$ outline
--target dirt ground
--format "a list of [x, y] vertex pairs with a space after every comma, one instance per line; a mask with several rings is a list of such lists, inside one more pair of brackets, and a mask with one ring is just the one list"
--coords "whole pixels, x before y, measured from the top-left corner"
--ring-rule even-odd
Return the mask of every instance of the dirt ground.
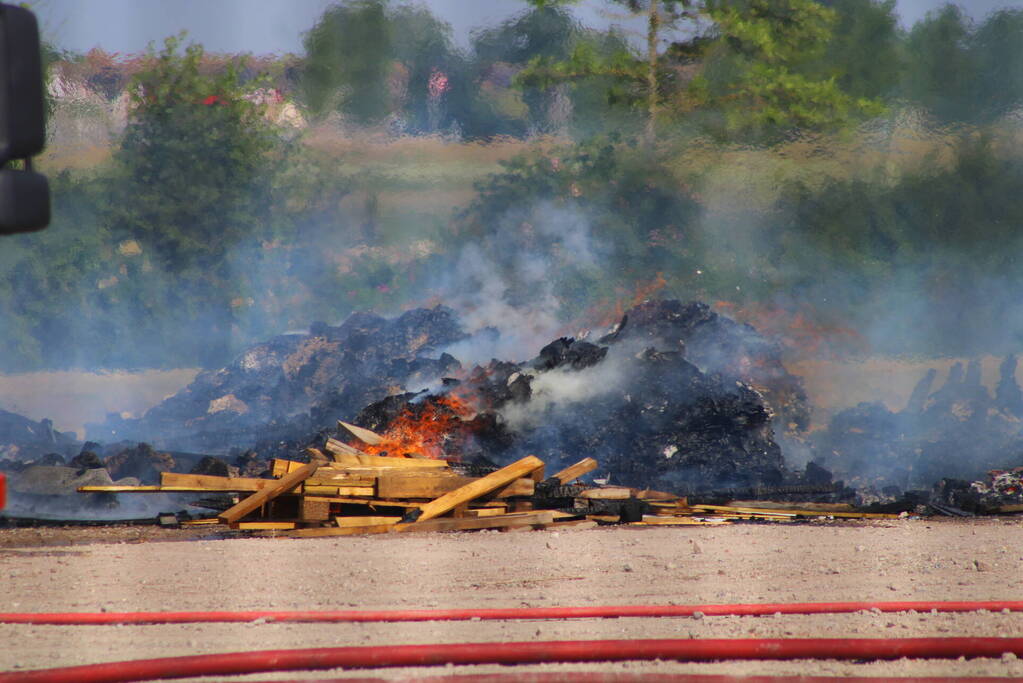
[[[0, 574], [5, 580], [0, 612], [347, 609], [436, 608], [886, 600], [990, 600], [1023, 598], [1023, 517], [959, 521], [946, 519], [739, 525], [719, 527], [607, 527], [579, 530], [400, 535], [311, 539], [216, 537], [209, 531], [133, 527], [0, 530]], [[0, 626], [0, 672], [143, 658], [267, 649], [460, 642], [649, 638], [1023, 636], [1022, 613], [916, 614], [855, 613], [850, 615], [440, 622], [372, 624], [281, 624], [263, 623], [127, 626]], [[251, 675], [236, 680], [274, 680], [336, 676], [402, 677], [459, 673], [591, 670], [664, 673], [803, 674], [880, 677], [923, 675], [1023, 676], [1023, 662], [1008, 654], [999, 659], [854, 663], [834, 661], [683, 663], [669, 662], [337, 672]]]

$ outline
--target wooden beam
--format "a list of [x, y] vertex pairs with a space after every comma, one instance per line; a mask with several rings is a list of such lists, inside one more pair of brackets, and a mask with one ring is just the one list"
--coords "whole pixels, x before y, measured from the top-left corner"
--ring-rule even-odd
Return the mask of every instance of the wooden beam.
[[210, 475], [184, 474], [169, 472], [162, 472], [160, 476], [161, 486], [192, 487], [199, 491], [203, 490], [236, 492], [257, 491], [276, 482], [272, 479], [226, 477]]
[[636, 498], [646, 501], [676, 501], [680, 500], [680, 496], [672, 493], [648, 489], [637, 491]]
[[401, 520], [401, 516], [336, 516], [334, 519], [337, 527], [342, 528], [365, 526], [391, 525], [396, 524]]
[[316, 500], [310, 500], [305, 497], [301, 497], [299, 504], [299, 519], [304, 522], [327, 521], [330, 519], [330, 503]]
[[899, 519], [899, 514], [828, 511], [819, 511], [796, 508], [782, 509], [770, 509], [712, 505], [701, 505], [693, 504], [689, 506], [694, 510], [751, 515], [776, 516], [832, 516], [838, 518], [889, 519]]
[[[417, 472], [398, 471], [381, 475], [377, 480], [377, 496], [384, 498], [419, 498], [434, 499], [477, 480], [477, 478], [461, 476], [450, 472]], [[491, 497], [502, 498], [517, 496], [532, 496], [535, 491], [535, 484], [531, 479], [520, 478], [496, 490]]]
[[281, 477], [302, 467], [304, 463], [290, 460], [275, 458], [272, 462], [271, 472], [273, 477], [277, 478]]
[[333, 484], [340, 486], [371, 486], [375, 485], [379, 471], [362, 468], [357, 469], [344, 467], [328, 466], [321, 466], [306, 483], [321, 483], [325, 485]]
[[400, 532], [447, 531], [504, 528], [512, 528], [548, 524], [554, 521], [556, 514], [552, 511], [541, 511], [528, 513], [499, 515], [479, 518], [444, 518], [397, 525], [396, 530]]
[[289, 537], [312, 538], [321, 537], [344, 536], [389, 533], [394, 531], [396, 525], [392, 524], [375, 524], [377, 525], [357, 526], [310, 528], [296, 530], [292, 532], [284, 534]]
[[504, 507], [494, 508], [471, 508], [466, 511], [466, 516], [482, 518], [483, 517], [491, 517], [506, 514], [508, 508]]
[[281, 494], [293, 489], [312, 475], [320, 465], [315, 462], [309, 463], [277, 480], [273, 486], [265, 488], [249, 496], [219, 515], [218, 519], [225, 523], [235, 522]]
[[249, 530], [292, 530], [297, 528], [297, 524], [293, 522], [265, 521], [252, 521], [250, 522], [235, 522], [230, 524], [230, 528], [234, 529]]
[[353, 476], [342, 473], [332, 477], [323, 475], [323, 468], [305, 482], [306, 486], [313, 486], [374, 487], [377, 481], [376, 477]]
[[577, 497], [588, 499], [607, 500], [623, 500], [633, 497], [636, 492], [635, 489], [631, 489], [626, 487], [603, 487], [601, 488], [594, 488], [585, 490], [579, 493]]
[[337, 424], [339, 428], [346, 430], [355, 437], [361, 441], [369, 445], [379, 445], [385, 442], [384, 438], [375, 432], [343, 421], [338, 420]]
[[198, 526], [215, 525], [220, 524], [219, 520], [215, 518], [199, 518], [201, 519], [187, 520], [180, 522], [181, 526]]
[[304, 484], [302, 493], [317, 496], [372, 497], [376, 496], [376, 489], [372, 486], [365, 487], [353, 486], [321, 485], [316, 485]]
[[566, 527], [576, 530], [595, 528], [599, 525], [595, 521], [583, 518], [585, 519], [568, 520], [564, 521], [555, 521], [554, 523], [544, 526], [545, 529], [556, 529]]
[[451, 510], [458, 505], [486, 495], [512, 482], [521, 477], [527, 476], [543, 465], [542, 461], [534, 456], [526, 457], [483, 477], [466, 484], [420, 507], [416, 521], [426, 521], [439, 516]]
[[[137, 486], [115, 485], [89, 485], [85, 486], [81, 486], [76, 489], [79, 492], [97, 492], [122, 493], [164, 492], [169, 490], [159, 485], [143, 485]], [[188, 488], [183, 492], [194, 492], [194, 489]]]
[[563, 485], [565, 485], [598, 468], [598, 462], [592, 458], [588, 457], [552, 475], [556, 479]]
[[368, 455], [361, 451], [339, 440], [329, 437], [324, 445], [324, 449], [336, 456], [350, 455], [353, 456]]
[[671, 526], [690, 525], [721, 525], [731, 523], [725, 519], [716, 519], [710, 520], [698, 519], [690, 517], [667, 517], [644, 515], [641, 522], [633, 522], [630, 524], [641, 525], [667, 525]]
[[803, 502], [798, 503], [774, 501], [754, 501], [732, 500], [727, 503], [728, 507], [750, 508], [770, 510], [790, 510], [796, 507], [802, 510], [812, 510], [822, 512], [855, 512], [855, 507], [847, 503], [825, 503]]
[[341, 504], [365, 505], [371, 508], [382, 507], [417, 508], [422, 504], [417, 502], [390, 500], [384, 500], [376, 498], [363, 497], [359, 498], [338, 496], [304, 495], [302, 499], [320, 502], [334, 503]]
[[333, 443], [342, 444], [329, 438], [326, 449], [331, 451], [334, 455], [335, 464], [357, 467], [398, 468], [413, 468], [426, 469], [447, 467], [448, 463], [443, 460], [431, 459], [427, 458], [423, 459], [372, 455], [365, 454], [343, 444], [354, 453], [344, 451], [338, 448], [334, 449]]
[[[255, 489], [240, 489], [236, 488], [224, 489], [211, 489], [206, 487], [186, 486], [141, 485], [137, 486], [112, 485], [91, 485], [78, 487], [76, 491], [87, 493], [93, 492], [120, 493], [186, 493], [219, 492], [233, 492], [237, 491], [248, 492]], [[265, 480], [272, 483], [276, 480]]]
[[311, 462], [316, 461], [328, 462], [330, 459], [323, 451], [317, 448], [309, 447], [304, 451], [309, 457]]

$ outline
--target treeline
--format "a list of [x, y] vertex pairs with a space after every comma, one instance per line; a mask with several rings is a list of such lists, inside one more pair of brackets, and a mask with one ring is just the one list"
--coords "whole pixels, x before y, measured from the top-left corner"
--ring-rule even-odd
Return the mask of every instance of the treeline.
[[[581, 137], [645, 126], [652, 114], [667, 131], [712, 134], [724, 141], [776, 141], [772, 136], [839, 127], [897, 106], [918, 107], [936, 122], [989, 122], [1012, 111], [1023, 97], [1023, 9], [1000, 9], [977, 23], [952, 3], [932, 12], [907, 31], [899, 27], [894, 0], [706, 0], [697, 3], [674, 0], [605, 0], [604, 4], [622, 18], [645, 23], [645, 36], [625, 32], [617, 23], [604, 30], [583, 26], [573, 17], [571, 0], [526, 0], [523, 12], [495, 26], [482, 26], [472, 33], [468, 48], [457, 47], [450, 27], [422, 5], [391, 0], [347, 0], [330, 6], [304, 37], [305, 54], [239, 58], [205, 53], [198, 67], [201, 75], [213, 76], [234, 68], [245, 83], [257, 79], [296, 103], [314, 119], [336, 112], [353, 124], [386, 125], [390, 131], [415, 134], [445, 132], [472, 139], [571, 131]], [[110, 55], [99, 50], [77, 55], [50, 48], [48, 59], [60, 63], [60, 74], [80, 80], [111, 100], [124, 92], [153, 57]]]
[[[54, 73], [85, 82], [106, 99], [128, 98], [128, 119], [108, 159], [94, 166], [52, 172], [55, 223], [43, 233], [6, 238], [0, 254], [0, 337], [8, 350], [0, 368], [218, 366], [254, 340], [368, 307], [386, 310], [440, 299], [461, 301], [477, 312], [497, 302], [519, 309], [548, 307], [565, 321], [598, 304], [606, 308], [655, 278], [677, 296], [720, 300], [748, 311], [784, 309], [860, 330], [873, 350], [948, 353], [999, 350], [1018, 342], [1020, 278], [1014, 269], [1023, 210], [1018, 118], [1023, 91], [1023, 10], [1000, 10], [976, 24], [950, 4], [903, 32], [898, 26], [893, 0], [736, 0], [607, 2], [643, 24], [644, 36], [582, 26], [567, 2], [526, 2], [520, 15], [473, 32], [468, 50], [456, 46], [449, 27], [422, 6], [381, 0], [350, 0], [331, 6], [306, 34], [304, 55], [259, 59], [212, 56], [178, 36], [148, 55], [128, 60], [50, 52]], [[388, 163], [355, 152], [351, 140], [433, 140], [424, 148], [379, 145]], [[273, 123], [267, 109], [291, 102], [311, 125], [298, 129]], [[508, 146], [511, 138], [523, 152], [497, 167], [478, 140]], [[902, 153], [907, 138], [923, 152]]]

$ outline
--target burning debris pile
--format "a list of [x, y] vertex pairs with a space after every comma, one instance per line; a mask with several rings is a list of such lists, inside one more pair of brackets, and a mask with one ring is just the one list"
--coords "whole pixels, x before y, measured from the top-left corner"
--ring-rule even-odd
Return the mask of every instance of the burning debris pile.
[[903, 411], [893, 412], [880, 403], [864, 403], [836, 414], [827, 428], [814, 438], [814, 448], [821, 463], [856, 487], [893, 495], [912, 489], [927, 489], [943, 478], [972, 481], [983, 479], [988, 470], [1010, 468], [1023, 465], [1023, 437], [1020, 426], [1023, 415], [1023, 394], [1016, 380], [1017, 358], [1009, 355], [1001, 364], [999, 380], [993, 396], [981, 382], [981, 363], [977, 360], [954, 364], [941, 388], [933, 389], [938, 372], [932, 369], [919, 381]]
[[166, 449], [221, 454], [252, 447], [258, 441], [290, 440], [332, 424], [337, 413], [346, 414], [399, 388], [423, 384], [439, 376], [456, 372], [461, 365], [441, 349], [466, 338], [452, 310], [439, 306], [432, 309], [414, 309], [392, 320], [368, 313], [355, 313], [336, 328], [317, 322], [307, 334], [287, 334], [250, 348], [224, 369], [201, 373], [188, 387], [148, 411], [141, 419], [124, 419], [112, 414], [103, 425], [88, 425], [89, 438], [98, 441], [146, 441]]
[[612, 482], [630, 486], [687, 489], [778, 485], [792, 480], [772, 433], [772, 412], [763, 396], [774, 396], [790, 425], [805, 425], [807, 404], [797, 379], [786, 373], [775, 350], [751, 329], [715, 314], [702, 304], [655, 300], [631, 309], [610, 333], [594, 342], [562, 337], [545, 346], [534, 360], [520, 364], [498, 361], [474, 369], [462, 380], [447, 379], [436, 391], [388, 397], [365, 408], [354, 420], [357, 425], [381, 432], [399, 454], [411, 445], [406, 434], [432, 432], [442, 423], [433, 445], [418, 447], [467, 460], [481, 455], [504, 462], [531, 452], [560, 468], [581, 455], [597, 457]]
[[[339, 415], [388, 435], [390, 446], [369, 449], [410, 449], [429, 456], [468, 460], [481, 455], [502, 463], [533, 453], [560, 467], [586, 454], [600, 458], [614, 483], [666, 487], [726, 487], [780, 484], [789, 477], [773, 435], [773, 423], [798, 433], [806, 428], [808, 408], [799, 380], [783, 369], [778, 348], [748, 327], [714, 313], [705, 304], [653, 300], [630, 309], [610, 333], [596, 340], [560, 338], [544, 347], [532, 362], [516, 363], [499, 360], [468, 370], [444, 349], [473, 343], [450, 308], [415, 309], [393, 320], [357, 313], [337, 327], [316, 324], [308, 335], [287, 335], [249, 349], [226, 369], [201, 374], [190, 386], [133, 421], [113, 417], [101, 428], [90, 426], [90, 438], [142, 439], [165, 448], [221, 454], [253, 447], [263, 459], [287, 455], [323, 441]], [[426, 385], [430, 391], [407, 392]], [[478, 336], [498, 334], [485, 329]]]
[[[867, 403], [837, 415], [826, 433], [807, 436], [809, 406], [799, 380], [784, 369], [778, 348], [753, 331], [696, 303], [649, 301], [630, 309], [607, 334], [557, 338], [524, 363], [497, 360], [467, 369], [444, 349], [473, 342], [448, 308], [420, 309], [391, 320], [359, 313], [335, 328], [317, 324], [309, 334], [280, 337], [246, 351], [231, 367], [204, 375], [137, 421], [120, 421], [117, 428], [152, 429], [171, 443], [200, 445], [270, 443], [229, 459], [153, 449], [145, 443], [88, 444], [69, 462], [55, 453], [19, 467], [12, 489], [33, 501], [76, 490], [92, 493], [92, 505], [109, 509], [115, 492], [160, 493], [167, 502], [222, 510], [218, 520], [239, 529], [284, 530], [305, 536], [400, 530], [498, 528], [583, 522], [692, 523], [699, 517], [789, 519], [820, 514], [849, 517], [865, 516], [847, 505], [856, 495], [812, 461], [802, 473], [787, 469], [774, 430], [808, 440], [825, 463], [866, 489], [892, 486], [890, 494], [960, 473], [969, 478], [981, 463], [1000, 464], [1020, 450], [1017, 425], [1023, 416], [1023, 393], [1015, 382], [1015, 358], [1006, 359], [995, 397], [981, 386], [979, 363], [954, 367], [942, 389], [931, 391], [936, 372], [928, 373], [901, 414]], [[947, 514], [1022, 510], [1021, 470], [994, 472], [989, 483], [944, 479], [935, 489], [872, 512], [924, 511], [924, 504]], [[979, 446], [986, 457], [965, 462], [957, 454]], [[817, 501], [770, 508], [762, 500]], [[206, 493], [202, 500], [182, 499], [180, 494]], [[544, 479], [544, 462], [558, 473]]]

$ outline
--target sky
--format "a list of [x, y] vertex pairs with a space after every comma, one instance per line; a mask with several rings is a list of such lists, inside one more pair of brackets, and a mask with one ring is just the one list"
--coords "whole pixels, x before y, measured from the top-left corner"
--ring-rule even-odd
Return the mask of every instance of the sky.
[[[211, 52], [244, 52], [256, 54], [302, 52], [302, 35], [335, 0], [35, 0], [30, 3], [39, 16], [44, 36], [62, 48], [81, 53], [97, 46], [108, 52], [132, 53], [144, 51], [149, 43], [160, 44], [166, 36], [187, 30], [190, 40], [199, 43]], [[467, 46], [472, 29], [494, 24], [523, 10], [527, 4], [521, 0], [426, 0], [416, 4], [425, 4], [439, 17], [451, 24], [457, 43]], [[585, 25], [600, 26], [623, 22], [610, 14], [611, 6], [606, 0], [584, 0], [571, 9]], [[931, 10], [945, 4], [944, 0], [897, 0], [897, 10], [904, 26], [910, 26]], [[1004, 7], [1023, 8], [1023, 0], [966, 0], [957, 3], [976, 19], [981, 19], [993, 10]]]

